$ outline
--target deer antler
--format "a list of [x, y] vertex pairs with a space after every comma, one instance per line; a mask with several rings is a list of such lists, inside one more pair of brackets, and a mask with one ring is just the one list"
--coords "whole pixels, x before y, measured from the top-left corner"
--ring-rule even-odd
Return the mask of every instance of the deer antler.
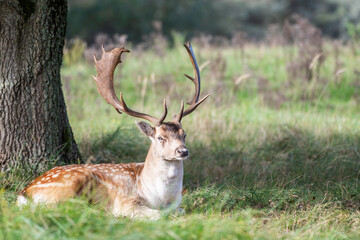
[[121, 48], [116, 48], [109, 52], [106, 52], [102, 47], [102, 55], [101, 60], [97, 61], [94, 55], [95, 66], [97, 71], [97, 77], [93, 76], [94, 80], [95, 79], [98, 91], [108, 104], [112, 105], [120, 114], [123, 112], [133, 117], [142, 118], [151, 122], [156, 125], [160, 125], [166, 117], [167, 113], [167, 107], [165, 98], [164, 100], [164, 112], [163, 116], [159, 119], [144, 113], [141, 113], [128, 108], [122, 96], [122, 93], [120, 93], [120, 101], [117, 97], [114, 90], [113, 82], [113, 78], [114, 72], [118, 64], [122, 62], [121, 59], [121, 54], [124, 52], [131, 52], [123, 47]]
[[179, 114], [175, 115], [174, 119], [175, 121], [180, 123], [182, 118], [183, 117], [191, 113], [203, 102], [209, 97], [209, 94], [204, 97], [200, 100], [199, 101], [200, 91], [200, 73], [196, 59], [191, 45], [190, 42], [186, 42], [184, 45], [188, 53], [193, 66], [195, 78], [192, 77], [186, 74], [183, 74], [194, 83], [195, 87], [195, 93], [193, 99], [187, 103], [189, 106], [184, 112], [184, 105], [183, 101], [182, 104], [181, 109]]

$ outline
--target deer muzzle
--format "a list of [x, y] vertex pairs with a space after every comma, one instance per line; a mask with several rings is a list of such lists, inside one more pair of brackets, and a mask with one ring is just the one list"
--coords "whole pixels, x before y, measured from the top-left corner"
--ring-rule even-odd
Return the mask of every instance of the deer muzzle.
[[182, 158], [187, 158], [189, 156], [189, 152], [187, 148], [186, 147], [182, 145], [183, 146], [178, 146], [180, 147], [176, 148], [175, 152], [177, 157]]

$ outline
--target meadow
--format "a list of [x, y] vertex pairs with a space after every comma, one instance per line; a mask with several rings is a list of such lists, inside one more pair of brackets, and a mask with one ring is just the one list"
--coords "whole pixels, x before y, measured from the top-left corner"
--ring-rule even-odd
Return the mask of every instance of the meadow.
[[[360, 106], [360, 57], [352, 45], [322, 40], [321, 44], [265, 44], [261, 43], [231, 44], [223, 47], [192, 42], [201, 69], [202, 81], [202, 95], [210, 93], [210, 98], [182, 122], [187, 135], [187, 143], [191, 157], [185, 161], [184, 192], [181, 206], [187, 213], [183, 216], [165, 215], [158, 221], [134, 221], [124, 218], [115, 218], [100, 207], [89, 204], [82, 199], [75, 199], [55, 207], [26, 208], [20, 209], [15, 205], [16, 194], [34, 177], [57, 165], [56, 157], [45, 166], [30, 166], [20, 163], [9, 172], [0, 176], [0, 182], [3, 187], [0, 193], [0, 239], [240, 239], [360, 239]], [[75, 48], [66, 53], [62, 70], [63, 91], [65, 95], [70, 123], [85, 163], [110, 163], [142, 162], [145, 158], [150, 142], [135, 126], [134, 119], [126, 115], [120, 115], [100, 97], [91, 75], [96, 73], [92, 62], [82, 57], [75, 57], [83, 50]], [[178, 112], [181, 100], [188, 100], [192, 97], [193, 89], [192, 83], [184, 77], [183, 73], [192, 74], [192, 67], [182, 43], [183, 39], [178, 39], [172, 48], [153, 47], [146, 50], [130, 45], [126, 46], [133, 52], [125, 56], [115, 75], [115, 90], [122, 93], [129, 106], [158, 116], [162, 113], [161, 103], [164, 97], [168, 100], [170, 116]]]

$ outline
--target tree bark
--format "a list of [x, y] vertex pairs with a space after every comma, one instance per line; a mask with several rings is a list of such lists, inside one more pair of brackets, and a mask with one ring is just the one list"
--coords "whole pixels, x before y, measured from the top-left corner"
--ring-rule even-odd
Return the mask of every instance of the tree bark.
[[66, 0], [0, 0], [0, 169], [14, 161], [27, 161], [32, 163], [57, 159], [67, 163], [74, 162], [80, 157], [78, 149], [73, 137], [72, 131], [68, 121], [65, 103], [61, 86], [60, 74], [66, 26], [67, 5]]

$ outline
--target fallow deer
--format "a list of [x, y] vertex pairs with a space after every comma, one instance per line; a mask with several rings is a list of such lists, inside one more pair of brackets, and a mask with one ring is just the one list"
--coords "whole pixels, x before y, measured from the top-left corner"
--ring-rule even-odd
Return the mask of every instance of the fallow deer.
[[209, 95], [199, 100], [200, 90], [200, 73], [191, 44], [187, 42], [185, 46], [193, 66], [195, 78], [185, 75], [195, 84], [195, 93], [193, 99], [188, 103], [189, 107], [185, 111], [183, 101], [180, 112], [169, 122], [164, 121], [167, 115], [167, 107], [165, 99], [163, 104], [164, 110], [162, 117], [158, 118], [132, 110], [126, 105], [121, 92], [119, 100], [115, 93], [113, 85], [113, 77], [115, 69], [120, 62], [122, 53], [131, 51], [124, 48], [117, 48], [107, 53], [103, 48], [102, 58], [98, 61], [94, 58], [98, 76], [94, 77], [98, 91], [108, 104], [112, 105], [119, 113], [125, 113], [131, 116], [144, 119], [150, 122], [154, 125], [141, 121], [136, 123], [138, 127], [151, 141], [151, 145], [144, 163], [110, 164], [84, 164], [61, 166], [56, 167], [33, 180], [31, 184], [22, 191], [18, 197], [17, 204], [22, 205], [30, 202], [34, 204], [53, 204], [77, 196], [85, 195], [92, 202], [105, 203], [107, 209], [117, 216], [127, 216], [131, 218], [144, 218], [156, 219], [160, 217], [161, 210], [165, 209], [171, 211], [177, 209], [182, 199], [183, 169], [183, 160], [189, 157], [189, 152], [185, 145], [185, 139], [186, 135], [180, 123], [183, 117], [193, 112]]

